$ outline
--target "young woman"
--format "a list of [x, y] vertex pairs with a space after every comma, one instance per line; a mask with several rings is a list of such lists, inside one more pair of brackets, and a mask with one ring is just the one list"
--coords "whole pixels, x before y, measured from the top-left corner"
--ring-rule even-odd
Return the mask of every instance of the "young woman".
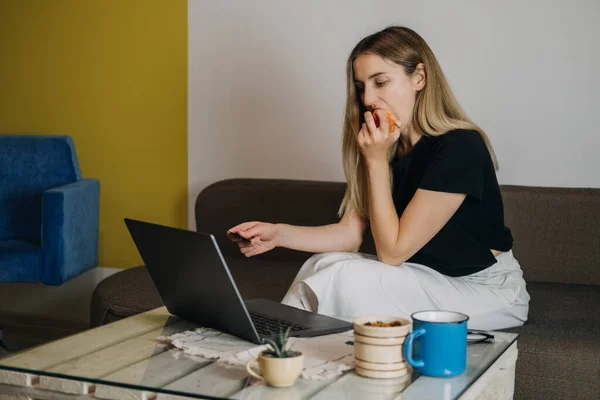
[[[251, 241], [238, 241], [241, 252], [248, 257], [268, 251], [277, 246], [317, 253], [305, 262], [282, 302], [306, 310], [339, 317], [354, 317], [364, 315], [394, 315], [408, 318], [412, 312], [434, 309], [458, 311], [469, 315], [469, 327], [476, 329], [498, 329], [522, 325], [527, 319], [529, 299], [521, 269], [511, 250], [513, 241], [510, 230], [505, 226], [501, 194], [495, 173], [496, 159], [487, 135], [466, 116], [453, 95], [438, 62], [426, 42], [413, 30], [403, 27], [390, 27], [361, 39], [347, 60], [347, 96], [343, 135], [343, 163], [348, 187], [341, 205], [339, 223], [317, 227], [306, 227], [258, 222], [245, 222], [229, 230]], [[377, 250], [376, 256], [358, 253], [366, 229], [369, 224]], [[388, 112], [392, 115], [392, 124], [388, 124]]]

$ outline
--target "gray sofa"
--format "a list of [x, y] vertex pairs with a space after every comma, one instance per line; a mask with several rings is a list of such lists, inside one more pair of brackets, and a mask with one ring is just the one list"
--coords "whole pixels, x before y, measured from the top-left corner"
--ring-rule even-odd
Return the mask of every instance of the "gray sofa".
[[[524, 326], [507, 330], [519, 334], [515, 399], [600, 399], [600, 189], [581, 189], [502, 186], [506, 223], [512, 230], [515, 241], [513, 250], [523, 269], [531, 298], [529, 319]], [[195, 211], [197, 230], [215, 234], [243, 298], [262, 297], [280, 301], [301, 265], [311, 254], [279, 248], [248, 260], [240, 254], [236, 246], [224, 236], [227, 229], [243, 221], [256, 220], [315, 226], [337, 221], [336, 213], [345, 189], [345, 183], [289, 180], [233, 179], [218, 182], [206, 188], [197, 197]], [[92, 297], [91, 326], [97, 326], [157, 307], [162, 303], [144, 267], [136, 267], [115, 274], [99, 284]], [[369, 232], [360, 251], [374, 254], [374, 245]]]

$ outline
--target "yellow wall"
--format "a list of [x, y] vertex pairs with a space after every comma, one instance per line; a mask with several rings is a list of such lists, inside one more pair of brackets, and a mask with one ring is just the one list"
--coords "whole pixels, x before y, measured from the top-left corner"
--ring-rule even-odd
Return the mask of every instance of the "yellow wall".
[[137, 265], [142, 262], [123, 223], [123, 217], [140, 218], [179, 227], [187, 227], [187, 0], [0, 0], [0, 133], [39, 133], [68, 134], [73, 137], [84, 177], [97, 177], [101, 183], [99, 265], [122, 267]]

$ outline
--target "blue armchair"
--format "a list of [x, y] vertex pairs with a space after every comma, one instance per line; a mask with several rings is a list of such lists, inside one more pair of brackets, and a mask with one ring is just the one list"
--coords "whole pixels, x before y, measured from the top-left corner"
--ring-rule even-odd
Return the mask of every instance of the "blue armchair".
[[73, 141], [69, 136], [23, 135], [0, 135], [0, 282], [41, 282], [48, 285], [58, 285], [96, 266], [98, 259], [99, 183], [98, 179], [82, 179]]

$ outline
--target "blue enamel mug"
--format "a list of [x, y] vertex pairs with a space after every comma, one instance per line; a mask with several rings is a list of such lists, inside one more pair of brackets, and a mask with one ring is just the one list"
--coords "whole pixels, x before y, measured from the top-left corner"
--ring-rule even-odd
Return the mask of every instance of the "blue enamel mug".
[[449, 311], [423, 311], [412, 313], [413, 329], [406, 339], [403, 350], [405, 359], [415, 370], [423, 375], [435, 377], [450, 377], [459, 375], [465, 371], [467, 355], [467, 326], [468, 316], [461, 313]]

